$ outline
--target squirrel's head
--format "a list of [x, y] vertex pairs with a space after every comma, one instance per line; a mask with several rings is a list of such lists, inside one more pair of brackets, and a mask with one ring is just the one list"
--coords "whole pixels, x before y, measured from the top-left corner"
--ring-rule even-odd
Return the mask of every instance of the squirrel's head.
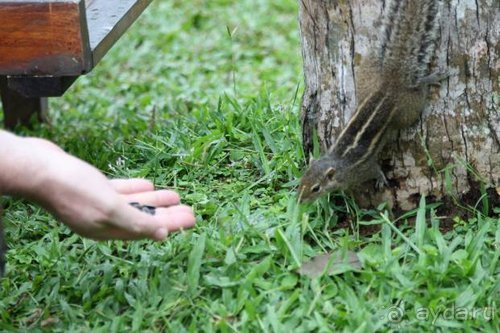
[[341, 172], [338, 172], [339, 168], [332, 160], [333, 159], [327, 157], [325, 158], [320, 158], [316, 160], [311, 160], [308, 167], [300, 181], [300, 184], [298, 190], [298, 197], [299, 202], [309, 202], [314, 200], [324, 194], [336, 190], [340, 190], [345, 187]]

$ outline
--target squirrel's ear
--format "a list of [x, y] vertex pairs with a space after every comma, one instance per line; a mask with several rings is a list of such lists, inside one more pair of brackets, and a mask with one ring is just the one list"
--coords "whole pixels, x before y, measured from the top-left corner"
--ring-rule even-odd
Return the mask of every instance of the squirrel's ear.
[[311, 154], [309, 157], [309, 165], [311, 165], [314, 160], [313, 156]]
[[328, 179], [331, 180], [332, 180], [335, 175], [336, 171], [335, 168], [331, 167], [327, 169], [325, 174]]

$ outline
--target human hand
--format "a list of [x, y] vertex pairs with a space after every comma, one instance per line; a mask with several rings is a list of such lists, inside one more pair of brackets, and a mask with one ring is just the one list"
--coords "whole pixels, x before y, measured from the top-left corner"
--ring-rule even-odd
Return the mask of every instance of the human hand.
[[[100, 240], [109, 239], [121, 239], [125, 240], [147, 238], [158, 240], [164, 239], [169, 232], [194, 226], [195, 219], [191, 208], [184, 205], [179, 205], [180, 199], [178, 194], [169, 190], [155, 190], [152, 182], [142, 179], [114, 179], [109, 181], [112, 188], [120, 198], [115, 209], [110, 206], [111, 211], [106, 213], [107, 217], [99, 216], [96, 223], [92, 223], [92, 218], [88, 221], [76, 219], [66, 219], [61, 215], [60, 219], [76, 232], [86, 237]], [[154, 216], [144, 212], [130, 205], [131, 202], [137, 202], [142, 204], [156, 207]], [[89, 199], [83, 196], [83, 200]], [[74, 211], [69, 215], [75, 215]], [[60, 216], [56, 211], [55, 215]]]
[[[76, 232], [85, 237], [102, 240], [107, 239], [135, 239], [148, 238], [156, 240], [163, 240], [169, 232], [193, 226], [196, 221], [191, 207], [180, 205], [180, 199], [177, 193], [167, 190], [155, 190], [152, 183], [144, 179], [109, 180], [98, 170], [89, 164], [66, 153], [49, 141], [39, 139], [10, 137], [14, 141], [7, 150], [0, 151], [0, 155], [5, 154], [10, 157], [8, 162], [4, 159], [0, 162], [6, 173], [0, 183], [7, 192], [23, 196], [38, 203], [51, 212], [60, 220]], [[131, 206], [130, 201], [158, 207], [155, 215], [150, 215]]]

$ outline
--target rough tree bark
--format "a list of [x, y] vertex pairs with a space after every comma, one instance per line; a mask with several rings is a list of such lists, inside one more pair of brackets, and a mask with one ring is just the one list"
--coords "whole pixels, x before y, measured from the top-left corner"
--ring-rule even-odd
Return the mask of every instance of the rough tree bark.
[[[440, 20], [440, 39], [433, 67], [449, 70], [451, 77], [438, 88], [432, 88], [428, 105], [419, 124], [400, 133], [396, 139], [388, 144], [380, 156], [381, 163], [391, 186], [379, 192], [366, 185], [366, 192], [357, 194], [358, 202], [365, 207], [386, 200], [394, 207], [404, 210], [412, 209], [421, 193], [439, 199], [445, 195], [462, 196], [478, 191], [477, 181], [482, 180], [489, 189], [489, 194], [497, 199], [500, 191], [500, 113], [498, 103], [500, 99], [499, 76], [500, 63], [499, 54], [500, 16], [497, 0], [444, 0]], [[356, 69], [363, 58], [369, 54], [369, 50], [377, 45], [386, 0], [300, 0], [300, 21], [305, 80], [305, 90], [302, 102], [303, 145], [306, 153], [311, 153], [313, 144], [313, 135], [317, 135], [323, 151], [331, 145], [348, 120], [356, 104]]]

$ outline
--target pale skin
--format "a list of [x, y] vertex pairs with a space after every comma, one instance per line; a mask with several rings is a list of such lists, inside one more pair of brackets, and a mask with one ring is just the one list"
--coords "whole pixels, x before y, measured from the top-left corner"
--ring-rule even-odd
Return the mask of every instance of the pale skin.
[[[150, 181], [142, 179], [121, 179], [109, 180], [98, 169], [83, 161], [68, 154], [48, 140], [33, 138], [22, 138], [0, 129], [0, 193], [23, 197], [39, 204], [78, 234], [91, 239], [102, 240], [114, 239], [129, 240], [143, 239], [162, 240], [171, 232], [191, 227], [195, 224], [195, 217], [191, 207], [180, 204], [180, 197], [176, 192], [168, 190], [156, 190]], [[130, 201], [157, 207], [155, 215], [150, 215], [129, 205]]]

